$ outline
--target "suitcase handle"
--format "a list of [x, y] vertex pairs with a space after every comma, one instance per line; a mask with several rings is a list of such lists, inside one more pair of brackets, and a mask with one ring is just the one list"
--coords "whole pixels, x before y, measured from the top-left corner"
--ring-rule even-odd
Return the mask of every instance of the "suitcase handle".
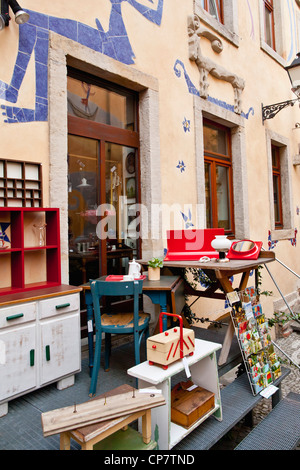
[[163, 323], [162, 323], [164, 314], [165, 315], [175, 317], [179, 320], [180, 326], [180, 338], [179, 342], [180, 352], [180, 356], [181, 360], [184, 356], [183, 353], [183, 321], [181, 316], [177, 314], [174, 314], [166, 312], [160, 312], [159, 319], [159, 325], [160, 333], [163, 332]]

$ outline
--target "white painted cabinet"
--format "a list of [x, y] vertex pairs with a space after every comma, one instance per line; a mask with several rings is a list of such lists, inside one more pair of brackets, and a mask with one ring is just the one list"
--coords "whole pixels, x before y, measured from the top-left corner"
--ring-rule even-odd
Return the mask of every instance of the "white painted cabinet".
[[39, 290], [35, 297], [33, 292], [21, 294], [19, 302], [15, 295], [9, 303], [7, 295], [0, 298], [0, 416], [6, 414], [8, 409], [7, 402], [16, 397], [52, 382], [58, 382], [58, 388], [62, 389], [74, 383], [74, 374], [81, 370], [80, 310], [79, 288], [75, 288], [71, 286], [61, 286]]
[[33, 389], [36, 385], [36, 366], [35, 362], [36, 350], [36, 326], [32, 323], [21, 327], [8, 329], [0, 331], [0, 347], [1, 351], [0, 356], [0, 401]]
[[[127, 370], [128, 374], [137, 378], [139, 388], [155, 387], [156, 389], [160, 390], [166, 400], [166, 404], [151, 410], [152, 439], [157, 441], [158, 445], [158, 450], [168, 450], [172, 448], [194, 429], [212, 414], [219, 420], [222, 420], [222, 411], [216, 355], [216, 351], [222, 347], [220, 344], [197, 339], [195, 341], [195, 350], [193, 356], [189, 356], [185, 357], [186, 367], [183, 360], [179, 360], [172, 364], [165, 370], [161, 367], [149, 365], [148, 361], [142, 363]], [[187, 366], [187, 371], [191, 373], [191, 379], [195, 384], [208, 390], [215, 394], [215, 405], [213, 409], [187, 429], [186, 428], [171, 422], [171, 381], [173, 377], [185, 370]]]

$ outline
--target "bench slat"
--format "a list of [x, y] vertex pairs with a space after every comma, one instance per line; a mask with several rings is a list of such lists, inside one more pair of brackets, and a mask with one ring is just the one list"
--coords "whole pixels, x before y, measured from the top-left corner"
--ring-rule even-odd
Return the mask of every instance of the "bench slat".
[[245, 437], [235, 449], [236, 450], [293, 450], [297, 445], [300, 439], [300, 395], [292, 392], [290, 392], [287, 397], [280, 401], [272, 411]]

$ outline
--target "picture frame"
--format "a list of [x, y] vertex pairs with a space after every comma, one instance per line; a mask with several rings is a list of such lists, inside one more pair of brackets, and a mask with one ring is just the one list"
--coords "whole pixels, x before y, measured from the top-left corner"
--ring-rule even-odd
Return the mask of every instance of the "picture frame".
[[129, 177], [131, 178], [126, 178], [125, 181], [126, 194], [127, 198], [135, 198], [136, 196], [136, 182], [135, 177]]

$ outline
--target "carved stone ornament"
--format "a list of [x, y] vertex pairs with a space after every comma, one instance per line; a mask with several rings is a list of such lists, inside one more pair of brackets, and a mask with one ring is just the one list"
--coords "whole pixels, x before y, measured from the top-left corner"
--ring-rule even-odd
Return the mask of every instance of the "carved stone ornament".
[[232, 85], [234, 92], [234, 109], [237, 114], [241, 114], [241, 95], [245, 85], [245, 81], [241, 78], [225, 69], [225, 68], [217, 64], [209, 58], [202, 55], [200, 44], [201, 37], [207, 38], [211, 43], [212, 49], [218, 54], [222, 52], [223, 48], [222, 41], [213, 33], [201, 25], [199, 15], [193, 15], [188, 17], [188, 34], [189, 38], [188, 42], [189, 46], [189, 58], [196, 63], [200, 74], [200, 88], [199, 92], [201, 97], [207, 99], [208, 95], [208, 74], [209, 74], [218, 79], [228, 82]]

